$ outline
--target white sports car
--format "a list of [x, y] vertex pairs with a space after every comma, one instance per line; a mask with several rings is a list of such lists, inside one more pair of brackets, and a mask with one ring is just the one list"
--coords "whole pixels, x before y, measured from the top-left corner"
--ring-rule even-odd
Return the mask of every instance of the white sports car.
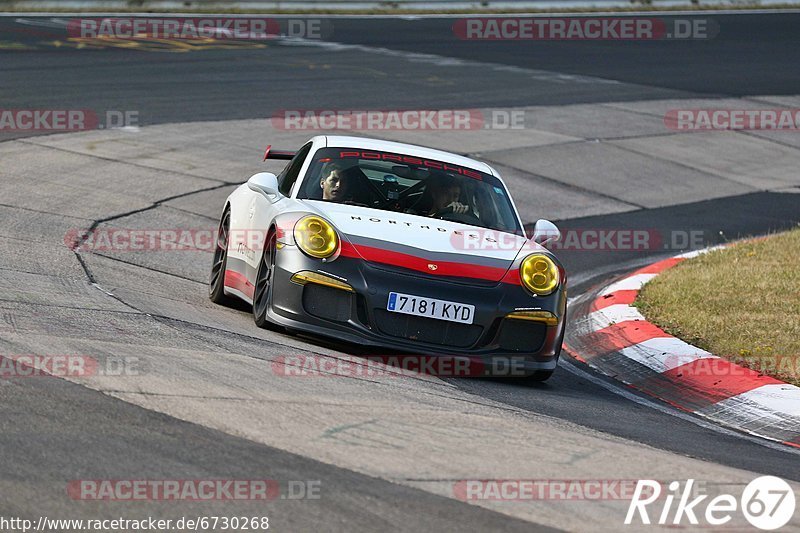
[[295, 152], [267, 150], [265, 159], [289, 159], [281, 174], [257, 173], [228, 197], [222, 211], [210, 282], [210, 299], [221, 304], [233, 296], [251, 304], [257, 326], [275, 325], [368, 346], [384, 347], [409, 353], [478, 359], [491, 369], [511, 367], [494, 363], [511, 360], [534, 380], [547, 379], [556, 367], [564, 334], [566, 310], [566, 275], [559, 261], [542, 245], [560, 236], [554, 224], [541, 219], [527, 240], [520, 216], [499, 174], [485, 163], [446, 152], [400, 143], [344, 136], [316, 136]]

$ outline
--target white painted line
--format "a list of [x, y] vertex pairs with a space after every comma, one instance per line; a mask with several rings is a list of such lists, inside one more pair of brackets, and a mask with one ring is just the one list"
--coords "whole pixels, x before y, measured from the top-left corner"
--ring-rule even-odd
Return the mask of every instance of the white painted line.
[[800, 431], [798, 420], [800, 416], [800, 388], [786, 384], [769, 384], [721, 401], [697, 411], [699, 415], [726, 425], [739, 428], [752, 434], [778, 441], [794, 438]]
[[[741, 401], [751, 402], [756, 405], [762, 407], [764, 411], [769, 411], [786, 415], [800, 417], [800, 387], [789, 384], [768, 384], [736, 396], [732, 398]], [[796, 428], [799, 434], [800, 428]]]
[[681, 258], [688, 259], [692, 258], [709, 253], [709, 252], [725, 248], [728, 246], [724, 244], [722, 245], [718, 245], [711, 247], [703, 249], [690, 251], [676, 256]]
[[656, 274], [635, 274], [637, 275], [630, 276], [609, 285], [599, 293], [599, 296], [603, 296], [622, 290], [640, 290], [642, 286], [658, 275]]
[[656, 372], [661, 373], [700, 359], [718, 358], [707, 351], [702, 350], [674, 337], [661, 337], [647, 340], [635, 345], [620, 350], [621, 354], [650, 368]]
[[140, 127], [136, 126], [120, 126], [122, 127], [117, 127], [109, 128], [110, 131], [119, 131], [131, 133], [137, 133], [141, 131]]
[[592, 312], [587, 316], [591, 331], [596, 331], [617, 323], [628, 321], [645, 321], [644, 316], [640, 314], [636, 308], [623, 304], [616, 304], [597, 311]]

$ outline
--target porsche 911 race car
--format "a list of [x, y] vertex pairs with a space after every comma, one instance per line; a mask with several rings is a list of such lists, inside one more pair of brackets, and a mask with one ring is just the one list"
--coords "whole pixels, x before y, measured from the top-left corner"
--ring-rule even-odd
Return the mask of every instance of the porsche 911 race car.
[[233, 296], [251, 304], [256, 325], [262, 327], [275, 326], [364, 345], [387, 348], [405, 353], [476, 358], [497, 369], [496, 361], [512, 362], [535, 380], [547, 379], [556, 367], [564, 334], [566, 310], [566, 275], [563, 266], [543, 244], [560, 236], [555, 225], [540, 219], [530, 240], [526, 238], [520, 216], [499, 174], [485, 163], [446, 152], [406, 144], [346, 136], [316, 136], [295, 152], [268, 150], [264, 159], [289, 159], [281, 174], [257, 173], [227, 197], [221, 216], [209, 288], [211, 300], [223, 304]]

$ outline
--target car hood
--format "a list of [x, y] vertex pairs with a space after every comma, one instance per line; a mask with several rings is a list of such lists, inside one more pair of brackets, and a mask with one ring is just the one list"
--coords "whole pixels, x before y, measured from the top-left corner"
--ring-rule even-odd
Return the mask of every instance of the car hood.
[[503, 278], [522, 248], [528, 242], [526, 238], [515, 234], [471, 226], [466, 224], [402, 213], [390, 212], [357, 206], [320, 201], [304, 200], [307, 205], [334, 224], [343, 238], [342, 255], [357, 257], [369, 262], [413, 270], [432, 275], [476, 278], [496, 282]]

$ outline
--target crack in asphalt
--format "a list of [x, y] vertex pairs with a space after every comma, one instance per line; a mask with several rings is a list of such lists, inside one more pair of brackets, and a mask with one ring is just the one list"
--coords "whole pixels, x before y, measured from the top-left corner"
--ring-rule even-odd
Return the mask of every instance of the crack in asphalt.
[[[78, 248], [84, 244], [100, 224], [142, 213], [155, 209], [161, 206], [166, 202], [196, 194], [216, 190], [234, 184], [234, 182], [223, 182], [217, 185], [169, 196], [153, 202], [148, 206], [106, 217], [99, 219], [95, 219], [90, 226], [76, 241], [72, 243], [71, 249], [81, 265], [89, 281], [93, 284], [97, 283], [89, 267], [84, 261]], [[112, 296], [110, 293], [106, 293]]]

